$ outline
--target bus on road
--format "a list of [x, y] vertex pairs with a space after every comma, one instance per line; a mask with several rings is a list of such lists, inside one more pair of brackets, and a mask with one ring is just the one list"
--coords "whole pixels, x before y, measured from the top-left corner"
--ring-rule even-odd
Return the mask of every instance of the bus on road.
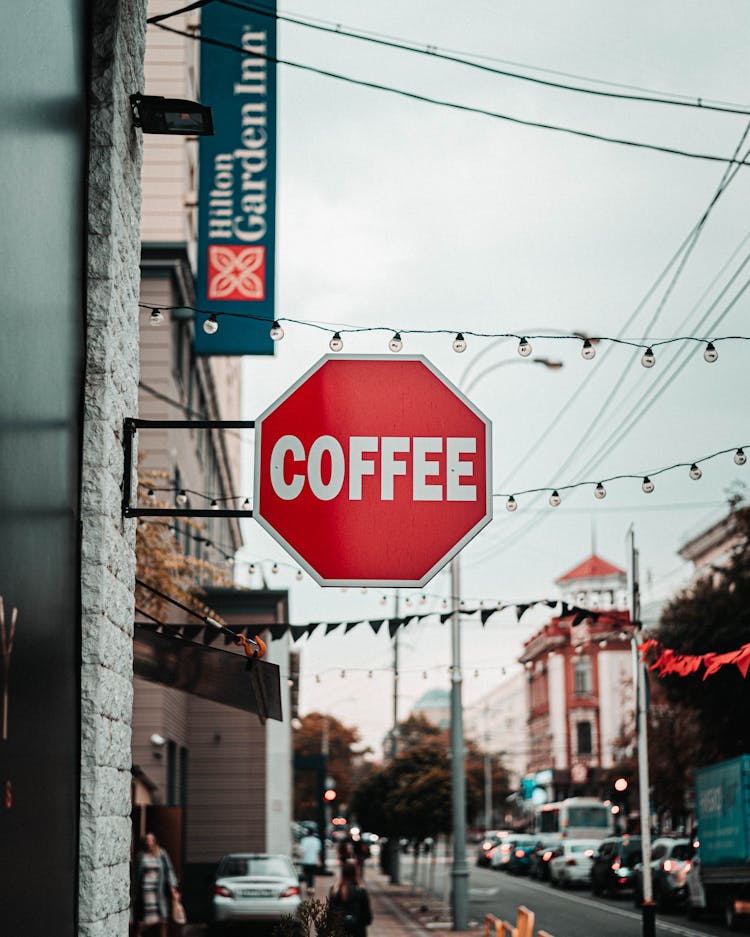
[[573, 797], [560, 801], [540, 805], [536, 807], [534, 829], [537, 834], [558, 835], [564, 838], [602, 839], [614, 833], [614, 819], [610, 805], [594, 798], [582, 797]]

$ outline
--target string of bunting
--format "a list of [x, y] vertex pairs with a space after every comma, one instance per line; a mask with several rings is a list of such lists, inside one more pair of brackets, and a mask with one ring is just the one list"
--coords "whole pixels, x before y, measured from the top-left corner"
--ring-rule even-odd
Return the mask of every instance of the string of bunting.
[[726, 666], [734, 665], [738, 668], [743, 678], [746, 678], [750, 665], [750, 642], [735, 650], [721, 654], [713, 652], [702, 654], [682, 654], [663, 646], [656, 639], [648, 639], [638, 647], [643, 662], [647, 664], [650, 671], [655, 671], [660, 678], [672, 675], [683, 677], [696, 674], [703, 668], [703, 681]]
[[[278, 640], [289, 634], [295, 642], [323, 628], [325, 637], [342, 628], [346, 635], [357, 626], [367, 624], [376, 635], [385, 627], [392, 638], [399, 629], [428, 618], [438, 617], [442, 625], [454, 616], [453, 610], [443, 613], [429, 612], [372, 619], [347, 620], [330, 622], [320, 621], [299, 624], [271, 622], [221, 626], [212, 619], [203, 616], [162, 595], [203, 622], [202, 624], [160, 623], [162, 628], [167, 628], [173, 633], [190, 635], [206, 644], [210, 644], [223, 634], [225, 644], [238, 641], [240, 636], [267, 630], [272, 640]], [[478, 616], [483, 628], [492, 616], [511, 608], [515, 609], [517, 623], [533, 607], [543, 605], [556, 612], [558, 619], [569, 619], [572, 628], [587, 620], [609, 622], [620, 628], [627, 623], [625, 611], [589, 609], [555, 599], [540, 599], [524, 603], [499, 603], [493, 608], [472, 607], [459, 609], [461, 616]]]

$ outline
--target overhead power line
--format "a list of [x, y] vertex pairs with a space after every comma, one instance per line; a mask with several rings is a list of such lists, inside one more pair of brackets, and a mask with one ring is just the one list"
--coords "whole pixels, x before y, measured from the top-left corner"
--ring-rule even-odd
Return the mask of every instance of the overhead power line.
[[225, 5], [309, 29], [419, 55], [460, 65], [491, 74], [559, 90], [624, 101], [667, 105], [739, 115], [750, 116], [750, 109], [734, 106], [705, 103], [702, 98], [690, 99], [676, 99], [658, 95], [632, 94], [594, 89], [536, 77], [484, 64], [442, 51], [435, 46], [427, 44], [419, 45], [403, 40], [388, 39], [338, 26], [325, 26], [291, 16], [277, 13], [264, 7], [230, 0], [218, 0]]
[[[750, 165], [750, 162], [733, 160], [729, 157], [692, 151], [602, 134], [561, 125], [530, 120], [475, 106], [445, 100], [380, 83], [355, 78], [340, 73], [261, 53], [254, 49], [252, 53], [253, 58], [293, 68], [353, 85], [396, 95], [412, 100], [462, 112], [476, 114], [516, 125], [548, 130], [576, 137], [704, 161]], [[159, 17], [150, 20], [151, 24], [162, 30], [185, 37], [190, 40], [210, 44], [247, 57], [248, 51], [240, 45], [168, 26]]]

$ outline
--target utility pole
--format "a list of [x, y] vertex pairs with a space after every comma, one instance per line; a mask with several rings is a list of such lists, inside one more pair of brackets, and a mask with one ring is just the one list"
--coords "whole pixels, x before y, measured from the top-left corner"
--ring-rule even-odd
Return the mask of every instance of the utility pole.
[[[391, 759], [395, 761], [398, 753], [399, 730], [398, 725], [399, 660], [399, 629], [396, 628], [393, 639], [393, 722], [391, 734]], [[393, 837], [389, 843], [390, 860], [389, 867], [391, 884], [400, 884], [400, 847], [398, 837]], [[394, 618], [400, 618], [400, 590], [395, 590], [394, 597]]]
[[643, 899], [642, 908], [642, 937], [655, 937], [655, 907], [653, 899], [651, 860], [650, 793], [649, 788], [647, 702], [647, 676], [645, 666], [640, 659], [638, 647], [642, 642], [642, 629], [640, 599], [639, 566], [639, 554], [635, 544], [634, 528], [631, 526], [628, 533], [629, 551], [631, 618], [634, 626], [632, 642], [632, 648], [636, 680], [637, 734], [641, 839], [642, 851]]
[[490, 734], [488, 721], [489, 709], [487, 705], [484, 706], [484, 720], [485, 724], [484, 729], [484, 801], [485, 823], [485, 830], [491, 829], [493, 825], [492, 820], [492, 758], [489, 750], [490, 742]]
[[460, 623], [460, 571], [459, 558], [455, 556], [451, 563], [451, 577], [453, 613], [451, 629], [452, 647], [451, 688], [451, 720], [450, 727], [453, 835], [452, 895], [453, 929], [457, 931], [466, 930], [468, 925], [468, 867], [466, 861], [466, 811], [462, 698], [461, 644]]

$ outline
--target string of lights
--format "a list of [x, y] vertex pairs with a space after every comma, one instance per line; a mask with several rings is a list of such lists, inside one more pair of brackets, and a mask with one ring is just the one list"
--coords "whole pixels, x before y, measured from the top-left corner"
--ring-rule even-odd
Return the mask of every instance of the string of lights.
[[690, 462], [680, 462], [644, 473], [611, 475], [598, 481], [583, 481], [557, 487], [549, 486], [528, 489], [508, 494], [496, 493], [492, 496], [507, 498], [506, 509], [512, 513], [519, 507], [515, 495], [540, 494], [549, 493], [549, 504], [553, 507], [559, 506], [562, 500], [560, 493], [582, 487], [593, 487], [594, 497], [599, 500], [605, 499], [607, 492], [604, 483], [632, 479], [640, 479], [642, 491], [646, 494], [651, 494], [655, 489], [653, 478], [679, 468], [687, 468], [690, 479], [697, 481], [703, 476], [700, 464], [732, 452], [734, 463], [739, 466], [746, 464], [747, 457], [744, 451], [750, 444], [745, 443], [743, 446], [724, 449]]
[[[594, 497], [598, 500], [604, 499], [607, 493], [605, 485], [615, 481], [640, 479], [643, 493], [650, 494], [656, 489], [652, 479], [680, 468], [687, 468], [689, 476], [692, 480], [698, 480], [704, 475], [699, 465], [732, 452], [734, 463], [739, 466], [745, 465], [747, 461], [746, 448], [750, 448], [750, 442], [739, 446], [733, 446], [700, 457], [688, 462], [678, 462], [643, 473], [622, 473], [600, 478], [599, 480], [586, 480], [574, 482], [564, 485], [551, 485], [533, 488], [516, 489], [511, 492], [493, 492], [493, 498], [506, 498], [506, 509], [511, 512], [517, 511], [519, 496], [549, 493], [549, 505], [557, 508], [562, 502], [561, 492], [568, 492], [580, 488], [593, 488]], [[188, 500], [188, 489], [164, 487], [165, 488], [149, 488], [146, 493], [146, 498], [150, 501], [155, 500], [157, 491], [174, 494], [176, 507], [186, 507]], [[211, 508], [218, 510], [218, 501], [240, 501], [244, 496], [231, 495], [221, 499], [217, 499], [200, 492], [190, 492], [211, 501]], [[246, 497], [242, 502], [242, 506], [252, 517], [252, 505]]]
[[[530, 120], [475, 106], [444, 100], [376, 82], [359, 79], [328, 70], [261, 53], [253, 49], [253, 57], [357, 86], [392, 94], [412, 100], [466, 113], [472, 113], [505, 122], [575, 136], [581, 138], [699, 160], [724, 163], [732, 162], [731, 158], [715, 154], [708, 154], [602, 134], [562, 125]], [[150, 18], [149, 23], [160, 29], [194, 41], [210, 44], [246, 56], [248, 52], [242, 46], [166, 25], [163, 16]], [[743, 165], [750, 165], [747, 161], [735, 161]]]
[[628, 94], [573, 85], [495, 67], [442, 51], [437, 46], [426, 43], [411, 43], [405, 40], [389, 39], [348, 28], [341, 25], [327, 26], [287, 14], [281, 14], [262, 6], [230, 0], [218, 0], [225, 5], [312, 30], [344, 38], [354, 39], [376, 45], [465, 66], [482, 72], [564, 91], [624, 101], [678, 106], [707, 111], [714, 111], [737, 115], [750, 115], [750, 109], [741, 106], [712, 104], [701, 97], [692, 98], [686, 96], [672, 97], [656, 94]]
[[[526, 332], [492, 332], [464, 329], [457, 331], [450, 329], [408, 328], [385, 325], [356, 326], [326, 325], [317, 322], [289, 317], [280, 317], [271, 324], [268, 335], [277, 343], [286, 336], [282, 323], [314, 329], [332, 335], [328, 345], [332, 352], [341, 352], [344, 348], [343, 336], [347, 334], [383, 333], [391, 334], [387, 348], [394, 353], [402, 352], [404, 344], [403, 336], [452, 336], [452, 348], [458, 354], [465, 352], [468, 346], [467, 337], [482, 339], [514, 339], [518, 340], [517, 353], [527, 359], [533, 352], [532, 340], [575, 342], [580, 346], [580, 353], [584, 360], [593, 360], [597, 353], [596, 344], [608, 343], [645, 350], [640, 363], [649, 370], [656, 364], [655, 349], [677, 343], [690, 343], [705, 345], [703, 356], [706, 363], [715, 363], [719, 356], [716, 344], [730, 341], [750, 342], [750, 336], [744, 335], [707, 336], [679, 335], [666, 338], [630, 338], [602, 335], [583, 336], [576, 332], [549, 334]], [[219, 327], [218, 318], [229, 317], [261, 322], [268, 322], [264, 317], [250, 313], [218, 312], [191, 306], [153, 306], [140, 302], [139, 307], [150, 314], [150, 321], [157, 326], [164, 322], [163, 310], [188, 309], [199, 315], [209, 316], [202, 326], [208, 334], [215, 334]]]

